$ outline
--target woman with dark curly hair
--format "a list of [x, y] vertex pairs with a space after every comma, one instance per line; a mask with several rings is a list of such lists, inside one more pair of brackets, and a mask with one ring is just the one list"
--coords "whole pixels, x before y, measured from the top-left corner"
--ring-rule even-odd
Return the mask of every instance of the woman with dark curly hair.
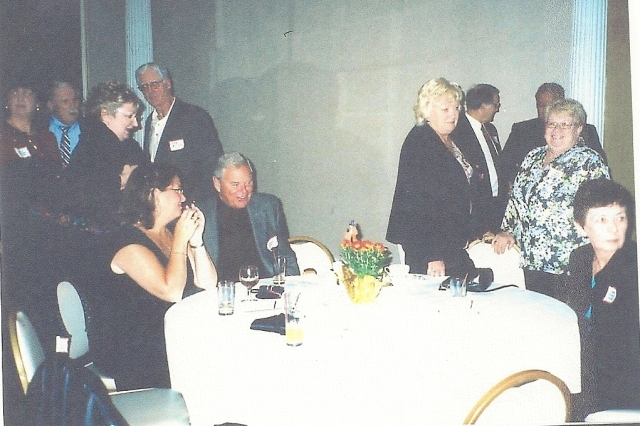
[[117, 223], [114, 215], [120, 199], [120, 193], [132, 169], [144, 161], [144, 156], [138, 143], [131, 137], [131, 133], [138, 129], [138, 116], [143, 110], [142, 102], [128, 85], [114, 81], [99, 83], [90, 92], [86, 102], [87, 122], [83, 126], [78, 145], [65, 176], [65, 185], [68, 189], [61, 200], [61, 211], [92, 224], [101, 229], [111, 227]]
[[[124, 190], [118, 214], [123, 225], [107, 236], [93, 260], [93, 271], [98, 273], [95, 286], [88, 292], [95, 300], [93, 308], [95, 324], [89, 330], [96, 363], [103, 371], [115, 378], [117, 390], [170, 386], [164, 335], [164, 314], [173, 303], [204, 288], [214, 288], [217, 281], [217, 271], [204, 246], [203, 237], [205, 217], [195, 205], [183, 207], [185, 200], [178, 170], [170, 165], [155, 163], [142, 165], [133, 171]], [[167, 227], [174, 222], [173, 232]]]

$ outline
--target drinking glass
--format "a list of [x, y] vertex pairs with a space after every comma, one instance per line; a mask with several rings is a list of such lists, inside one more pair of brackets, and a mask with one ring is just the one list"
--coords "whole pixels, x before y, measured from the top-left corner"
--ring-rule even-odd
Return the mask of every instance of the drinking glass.
[[247, 288], [247, 293], [248, 297], [243, 301], [256, 301], [257, 299], [251, 297], [251, 290], [254, 286], [258, 284], [259, 280], [259, 274], [258, 267], [253, 265], [243, 265], [239, 271], [239, 279], [242, 284]]

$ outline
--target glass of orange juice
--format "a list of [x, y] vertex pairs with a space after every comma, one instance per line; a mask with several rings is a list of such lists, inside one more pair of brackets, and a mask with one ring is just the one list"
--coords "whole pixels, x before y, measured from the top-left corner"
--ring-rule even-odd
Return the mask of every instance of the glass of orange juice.
[[299, 346], [302, 344], [304, 335], [303, 324], [304, 314], [301, 312], [299, 303], [301, 292], [285, 292], [283, 296], [284, 300], [285, 320], [285, 332], [286, 342], [288, 346]]

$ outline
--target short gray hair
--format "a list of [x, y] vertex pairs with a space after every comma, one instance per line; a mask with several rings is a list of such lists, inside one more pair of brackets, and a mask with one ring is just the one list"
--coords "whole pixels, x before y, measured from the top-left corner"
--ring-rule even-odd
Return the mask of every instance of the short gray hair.
[[171, 81], [171, 75], [168, 69], [153, 62], [149, 62], [144, 64], [137, 68], [135, 74], [136, 78], [136, 82], [139, 86], [140, 82], [139, 80], [141, 75], [145, 72], [150, 69], [154, 71], [159, 74], [162, 80], [167, 80]]
[[225, 169], [230, 168], [238, 168], [243, 166], [247, 167], [252, 175], [253, 177], [253, 169], [249, 160], [245, 156], [238, 152], [231, 152], [223, 155], [219, 157], [216, 167], [214, 171], [214, 175], [217, 179], [221, 179], [223, 173]]

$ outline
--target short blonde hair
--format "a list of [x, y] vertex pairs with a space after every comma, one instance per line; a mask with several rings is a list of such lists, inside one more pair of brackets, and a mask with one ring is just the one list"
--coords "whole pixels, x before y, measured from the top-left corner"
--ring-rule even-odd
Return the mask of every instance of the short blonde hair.
[[418, 125], [424, 124], [432, 106], [433, 102], [440, 99], [457, 101], [460, 104], [462, 104], [464, 96], [462, 89], [457, 83], [451, 82], [444, 78], [439, 78], [430, 80], [421, 86], [418, 92], [418, 97], [414, 109], [416, 121]]
[[553, 113], [568, 113], [572, 118], [575, 124], [580, 127], [586, 125], [586, 113], [581, 103], [572, 99], [566, 98], [557, 100], [548, 105], [545, 111], [545, 122], [548, 122], [549, 116]]

